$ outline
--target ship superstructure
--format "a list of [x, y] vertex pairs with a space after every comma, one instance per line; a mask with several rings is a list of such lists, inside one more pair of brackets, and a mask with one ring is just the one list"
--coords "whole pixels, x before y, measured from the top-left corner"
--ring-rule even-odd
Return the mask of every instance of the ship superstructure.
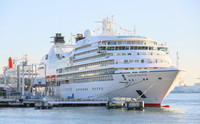
[[57, 33], [55, 37], [50, 37], [54, 39], [54, 41], [52, 43], [54, 44], [49, 51], [48, 54], [47, 54], [43, 57], [39, 67], [39, 72], [42, 72], [39, 74], [43, 74], [44, 76], [44, 70], [46, 65], [46, 75], [51, 77], [56, 75], [56, 69], [67, 66], [70, 66], [70, 53], [72, 50], [74, 46], [75, 45], [68, 44], [67, 46], [65, 43], [64, 37], [61, 33]]
[[148, 37], [135, 35], [131, 35], [125, 36], [119, 35], [112, 29], [114, 20], [106, 18], [101, 23], [103, 24], [102, 29], [103, 33], [97, 36], [93, 36], [93, 31], [87, 30], [84, 35], [78, 34], [76, 38], [76, 43], [74, 47], [72, 45], [67, 47], [64, 43], [64, 39], [60, 38], [59, 42], [57, 42], [57, 37], [63, 37], [59, 33], [54, 39], [54, 45], [48, 54], [43, 59], [44, 64], [47, 66], [47, 76], [50, 77], [54, 76], [57, 80], [54, 83], [54, 91], [56, 97], [65, 98], [75, 98], [98, 99], [103, 98], [126, 97], [136, 98], [145, 102], [145, 106], [160, 106], [165, 97], [174, 87], [176, 83], [182, 75], [181, 71], [171, 64], [170, 58], [168, 56], [168, 48], [166, 44], [159, 44]]

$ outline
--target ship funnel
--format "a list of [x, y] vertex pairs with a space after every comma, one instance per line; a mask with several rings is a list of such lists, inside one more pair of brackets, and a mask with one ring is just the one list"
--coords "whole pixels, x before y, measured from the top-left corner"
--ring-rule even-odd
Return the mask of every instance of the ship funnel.
[[9, 57], [8, 61], [8, 65], [9, 69], [12, 68], [13, 68], [13, 61], [11, 57]]
[[59, 43], [65, 43], [64, 36], [63, 37], [61, 33], [56, 33], [56, 36], [51, 38], [54, 38], [54, 42], [53, 40], [54, 44]]
[[84, 36], [83, 38], [83, 34], [77, 34], [76, 41], [76, 42], [85, 38]]

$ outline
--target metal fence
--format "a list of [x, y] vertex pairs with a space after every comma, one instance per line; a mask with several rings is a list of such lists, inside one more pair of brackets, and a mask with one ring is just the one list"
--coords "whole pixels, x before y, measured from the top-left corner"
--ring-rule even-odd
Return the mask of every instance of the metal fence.
[[9, 91], [6, 92], [5, 90], [1, 90], [0, 93], [0, 99], [20, 99], [21, 97], [21, 93], [19, 92], [7, 92]]

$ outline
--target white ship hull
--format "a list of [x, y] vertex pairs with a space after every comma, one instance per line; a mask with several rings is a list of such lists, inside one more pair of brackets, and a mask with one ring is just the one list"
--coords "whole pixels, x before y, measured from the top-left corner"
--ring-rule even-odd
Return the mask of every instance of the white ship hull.
[[[64, 38], [61, 34], [57, 34], [54, 38], [54, 45], [48, 54], [43, 58], [44, 62], [47, 66], [46, 70], [47, 80], [47, 85], [53, 86], [54, 89], [52, 93], [55, 97], [60, 98], [92, 99], [109, 99], [117, 97], [128, 97], [135, 98], [140, 101], [144, 101], [146, 106], [159, 106], [168, 93], [172, 90], [181, 77], [182, 75], [180, 70], [174, 67], [168, 55], [168, 48], [166, 43], [159, 44], [148, 37], [136, 35], [131, 35], [123, 36], [115, 34], [112, 28], [113, 21], [107, 18], [102, 21], [103, 27], [103, 32], [97, 36], [93, 36], [93, 31], [87, 30], [84, 34], [77, 34], [76, 39], [76, 44], [73, 46], [65, 46]], [[68, 48], [73, 48], [72, 50], [68, 50]]]
[[[182, 75], [182, 71], [178, 70], [161, 70], [163, 71], [158, 71], [142, 72], [138, 73], [118, 74], [114, 74], [113, 76], [114, 80], [112, 81], [93, 82], [83, 83], [62, 84], [59, 86], [55, 87], [55, 96], [58, 97], [63, 98], [67, 98], [71, 96], [73, 96], [73, 98], [92, 99], [103, 98], [124, 97], [138, 98], [139, 101], [143, 101], [145, 102], [145, 106], [160, 106], [162, 101], [165, 97], [174, 87], [179, 80]], [[144, 94], [146, 98], [141, 98], [142, 94]]]

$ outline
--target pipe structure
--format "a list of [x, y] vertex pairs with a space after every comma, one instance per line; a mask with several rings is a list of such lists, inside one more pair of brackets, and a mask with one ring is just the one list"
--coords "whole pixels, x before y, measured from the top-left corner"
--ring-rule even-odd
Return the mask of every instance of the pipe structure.
[[26, 95], [24, 93], [24, 91], [25, 80], [24, 77], [24, 64], [22, 67], [22, 96]]
[[7, 80], [6, 75], [6, 71], [4, 69], [4, 90], [6, 90]]
[[19, 75], [18, 79], [19, 77], [18, 86], [18, 91], [21, 92], [21, 76], [20, 69], [20, 65], [18, 65], [18, 77]]
[[45, 78], [44, 81], [46, 85], [46, 63], [45, 65]]
[[28, 77], [29, 81], [30, 79], [31, 74], [30, 76], [31, 69], [31, 65], [28, 65]]
[[[36, 75], [37, 71], [36, 73], [37, 68], [36, 70], [37, 67], [35, 63], [35, 75], [34, 84], [36, 80]], [[38, 95], [37, 92], [37, 88], [35, 86], [35, 96]]]
[[[29, 87], [28, 92], [30, 94], [30, 96], [33, 96], [33, 92], [32, 92], [33, 91], [33, 83], [35, 82], [33, 81], [33, 64], [32, 65], [29, 65], [29, 71], [31, 71], [31, 75], [29, 75], [29, 79], [31, 83], [30, 83], [30, 87]], [[30, 76], [32, 76], [30, 79]], [[30, 72], [29, 73], [30, 74]], [[31, 68], [31, 69], [30, 69]]]
[[36, 70], [37, 66], [36, 64], [35, 66], [35, 78], [36, 80], [36, 76], [37, 70], [36, 72], [37, 68]]
[[31, 85], [32, 83], [31, 91], [31, 95], [33, 95], [33, 87], [34, 83], [33, 72], [33, 63], [32, 66], [32, 81]]
[[[46, 78], [46, 66], [47, 68], [46, 64], [44, 64], [45, 68], [44, 72], [45, 71], [44, 83], [46, 84], [47, 83], [46, 80], [47, 76]], [[45, 92], [45, 96], [47, 96], [47, 84], [44, 91]]]

